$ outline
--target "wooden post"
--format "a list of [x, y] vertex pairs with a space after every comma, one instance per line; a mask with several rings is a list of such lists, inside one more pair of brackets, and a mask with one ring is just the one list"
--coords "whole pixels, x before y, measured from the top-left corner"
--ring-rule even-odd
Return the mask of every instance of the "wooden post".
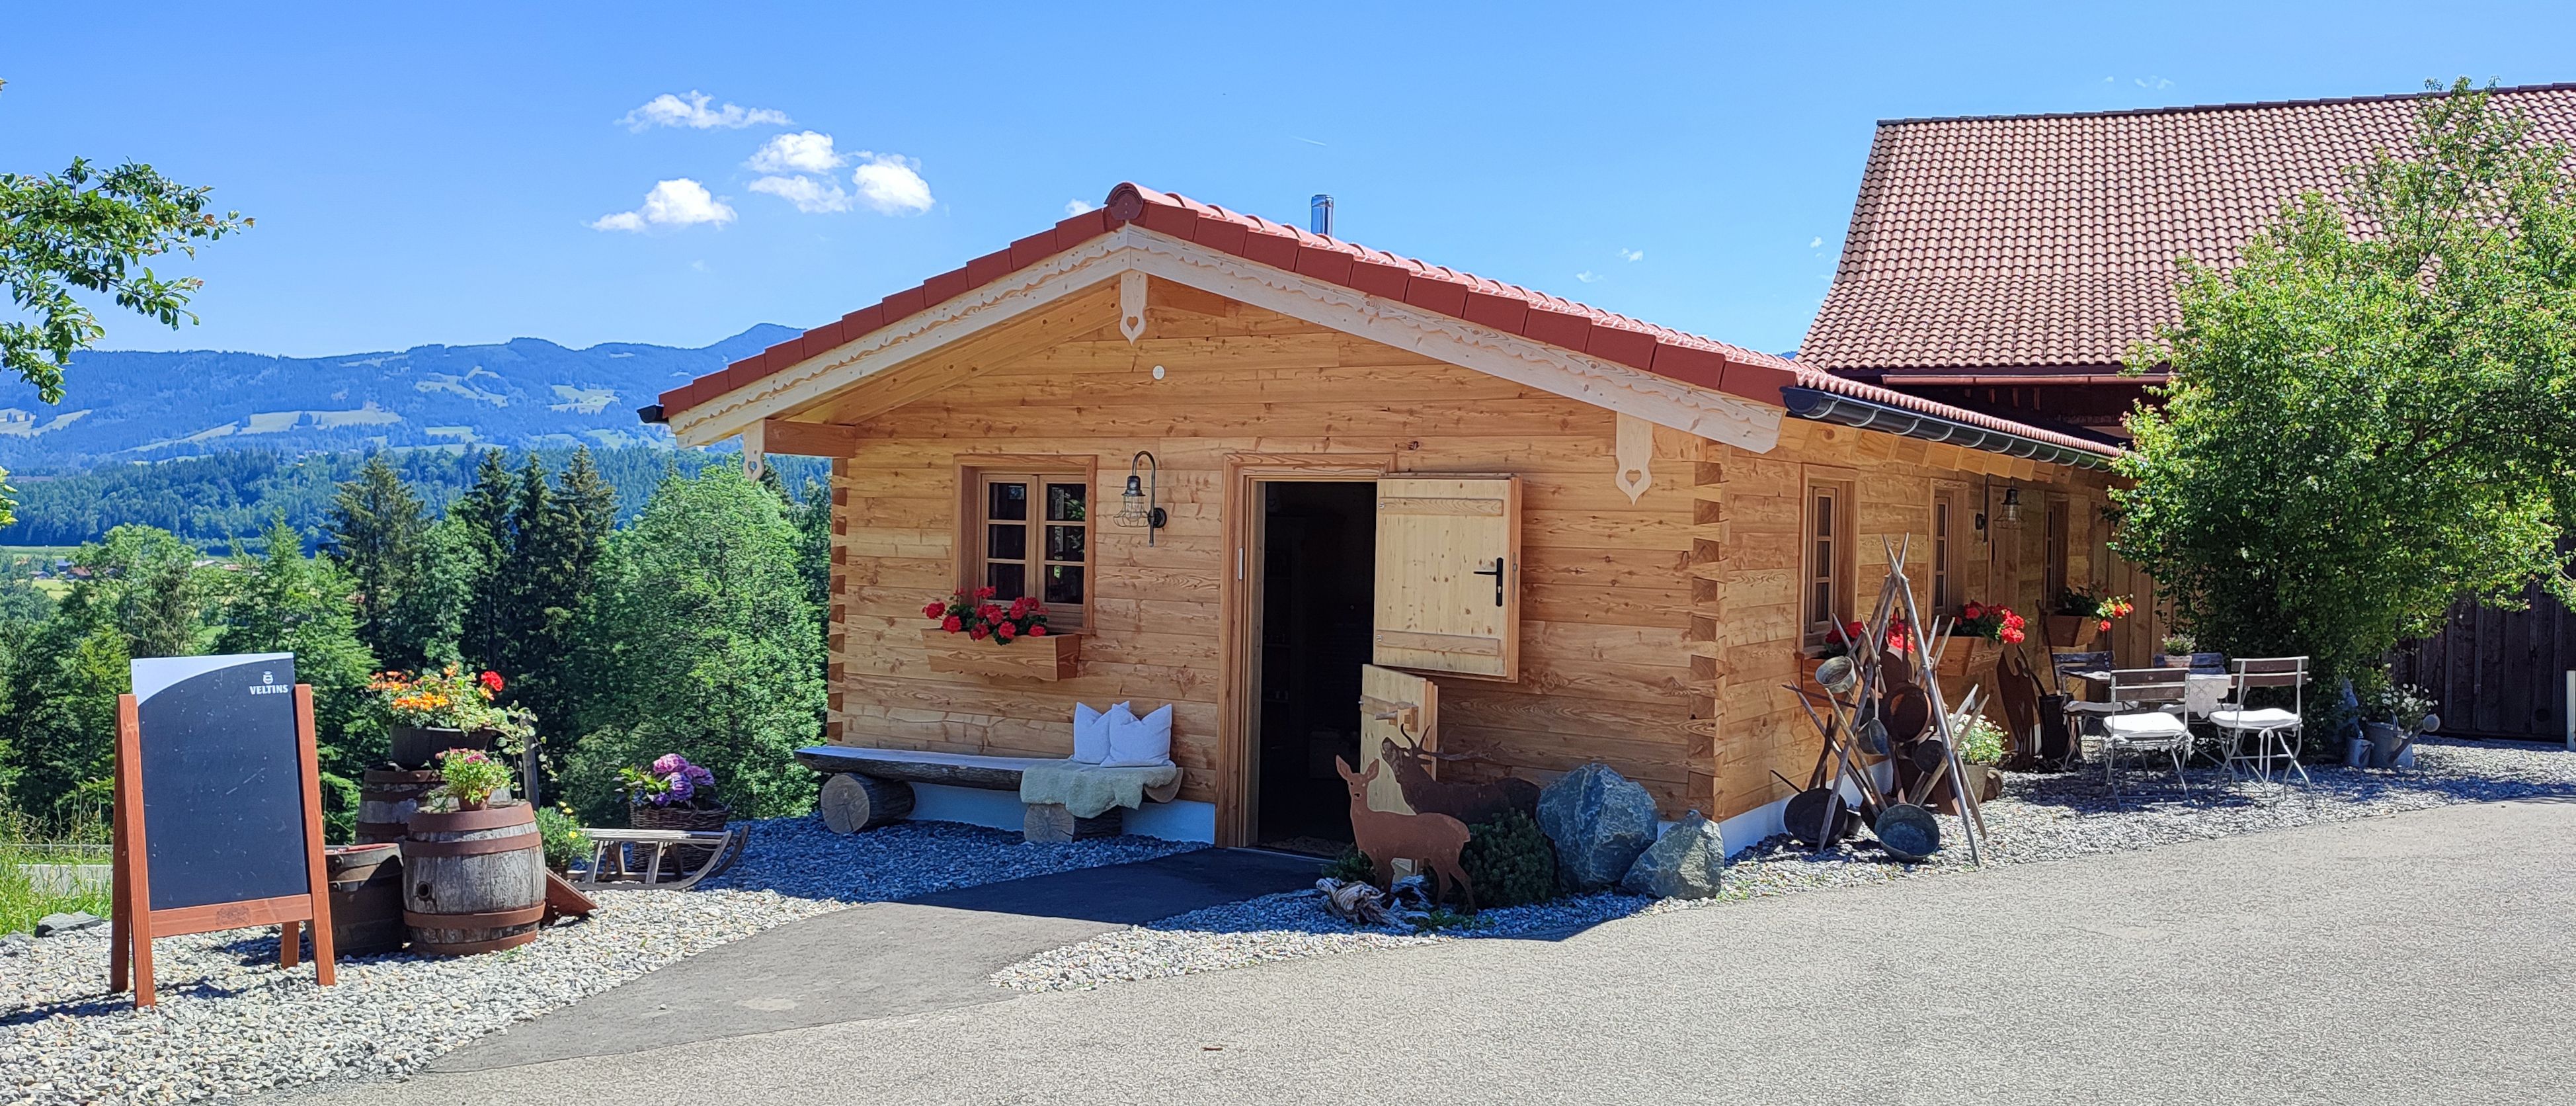
[[114, 821], [115, 843], [112, 851], [113, 937], [121, 933], [112, 952], [111, 981], [113, 990], [123, 992], [130, 977], [137, 1007], [153, 1006], [156, 1001], [152, 955], [152, 921], [149, 906], [149, 853], [145, 835], [140, 755], [138, 701], [131, 693], [119, 696], [118, 707]]
[[[308, 858], [311, 922], [318, 985], [335, 984], [335, 953], [331, 916], [320, 790], [313, 690], [309, 684], [297, 683], [294, 692], [300, 766], [304, 781], [305, 834]], [[293, 968], [297, 954], [296, 925], [292, 921], [282, 926], [282, 965]]]

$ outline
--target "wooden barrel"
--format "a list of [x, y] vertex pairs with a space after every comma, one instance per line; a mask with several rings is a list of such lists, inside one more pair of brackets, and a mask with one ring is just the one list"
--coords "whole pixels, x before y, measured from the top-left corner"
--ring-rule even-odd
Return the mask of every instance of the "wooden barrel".
[[326, 850], [331, 915], [335, 953], [344, 957], [398, 952], [408, 936], [402, 913], [402, 868], [395, 843], [333, 846]]
[[482, 810], [450, 812], [415, 812], [403, 843], [403, 917], [416, 952], [431, 955], [468, 955], [516, 947], [534, 940], [545, 913], [546, 883], [542, 844], [530, 804], [516, 803]]
[[440, 772], [378, 769], [363, 773], [356, 827], [357, 840], [361, 843], [400, 842], [404, 838], [408, 823], [421, 797], [444, 785]]

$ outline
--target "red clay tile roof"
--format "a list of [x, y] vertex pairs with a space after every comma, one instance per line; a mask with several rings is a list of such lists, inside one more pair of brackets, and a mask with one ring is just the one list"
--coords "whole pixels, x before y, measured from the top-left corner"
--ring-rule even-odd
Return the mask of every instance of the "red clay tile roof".
[[[1836, 278], [1798, 353], [1800, 363], [1838, 371], [2115, 365], [2137, 341], [2176, 319], [2177, 254], [2224, 266], [2286, 200], [2305, 190], [2339, 193], [2343, 168], [2411, 143], [2424, 94], [2349, 99], [2225, 105], [2108, 113], [1881, 121], [1873, 142]], [[2576, 142], [2576, 83], [2498, 89], [2493, 100], [2524, 113], [2544, 141]]]
[[1240, 257], [1703, 387], [1781, 407], [1784, 387], [1815, 388], [2100, 455], [2117, 455], [2113, 445], [1958, 408], [1824, 373], [1791, 360], [1648, 323], [1564, 299], [1303, 231], [1287, 225], [1123, 182], [1110, 192], [1103, 208], [1079, 215], [885, 299], [660, 396], [666, 418], [1128, 223]]

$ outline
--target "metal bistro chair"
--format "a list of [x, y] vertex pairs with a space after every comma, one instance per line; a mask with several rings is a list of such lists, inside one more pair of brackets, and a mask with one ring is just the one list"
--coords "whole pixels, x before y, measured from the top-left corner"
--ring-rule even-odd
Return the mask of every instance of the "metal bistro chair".
[[[2253, 765], [2255, 775], [2270, 783], [2274, 757], [2287, 758], [2280, 781], [2285, 789], [2294, 770], [2303, 785], [2312, 783], [2298, 759], [2302, 734], [2303, 689], [2307, 679], [2308, 656], [2240, 659], [2231, 663], [2233, 678], [2228, 701], [2209, 715], [2209, 722], [2219, 730], [2225, 747], [2225, 765], [2233, 777], [2239, 764]], [[2277, 707], [2251, 708], [2247, 694], [2255, 688], [2290, 687], [2292, 706], [2287, 711]]]
[[2109, 697], [2116, 712], [2099, 719], [2104, 733], [2105, 782], [2117, 799], [2116, 766], [2121, 753], [2164, 753], [2171, 761], [2184, 796], [2190, 795], [2183, 764], [2193, 745], [2193, 735], [2180, 715], [2188, 708], [2188, 670], [2165, 668], [2111, 670]]

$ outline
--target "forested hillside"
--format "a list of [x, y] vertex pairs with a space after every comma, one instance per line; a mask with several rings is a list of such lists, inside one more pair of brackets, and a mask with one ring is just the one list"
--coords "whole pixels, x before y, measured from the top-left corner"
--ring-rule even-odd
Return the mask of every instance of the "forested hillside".
[[798, 332], [763, 323], [709, 346], [687, 349], [636, 343], [609, 343], [576, 350], [539, 339], [302, 358], [219, 351], [79, 353], [71, 360], [63, 403], [49, 406], [14, 376], [0, 383], [0, 466], [15, 474], [72, 469], [102, 461], [153, 461], [249, 448], [295, 454], [438, 445], [528, 448], [614, 447], [666, 443], [667, 435], [634, 414], [662, 392]]
[[[131, 523], [163, 529], [200, 548], [220, 548], [238, 537], [257, 550], [278, 511], [309, 542], [319, 541], [336, 486], [357, 476], [367, 456], [355, 451], [292, 457], [277, 450], [239, 450], [151, 463], [109, 462], [61, 475], [11, 475], [19, 501], [16, 524], [0, 529], [0, 545], [68, 546], [101, 539], [114, 526]], [[658, 484], [670, 473], [694, 474], [712, 463], [734, 463], [736, 455], [648, 446], [592, 449], [600, 476], [617, 492], [621, 524], [631, 521]], [[387, 458], [433, 511], [440, 511], [472, 482], [480, 451], [445, 449], [387, 450]], [[826, 472], [824, 463], [806, 458], [772, 457], [786, 487], [795, 491]], [[571, 449], [534, 450], [549, 470], [560, 471], [568, 461]], [[514, 468], [524, 460], [524, 451], [511, 451], [506, 460]]]

